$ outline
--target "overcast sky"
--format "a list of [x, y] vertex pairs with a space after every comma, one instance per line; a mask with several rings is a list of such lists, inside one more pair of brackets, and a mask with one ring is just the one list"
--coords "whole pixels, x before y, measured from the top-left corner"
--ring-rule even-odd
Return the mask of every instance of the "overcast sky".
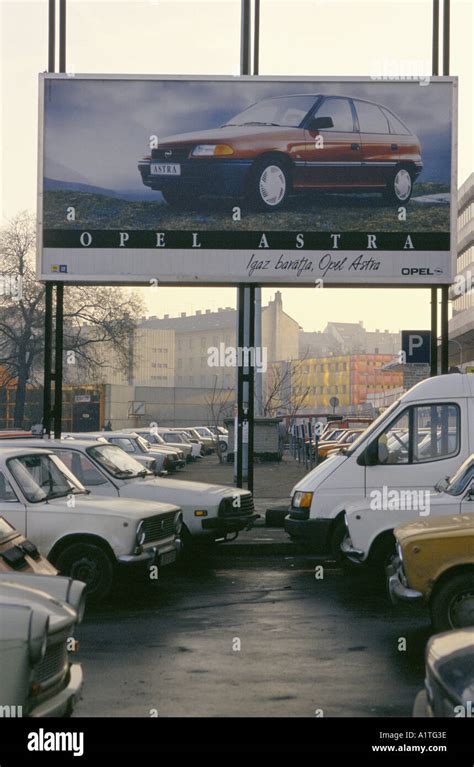
[[[67, 71], [74, 73], [189, 74], [239, 74], [240, 0], [146, 0], [68, 0]], [[401, 71], [429, 74], [431, 65], [431, 0], [261, 0], [260, 74], [273, 75], [371, 75], [392, 66]], [[37, 130], [37, 74], [47, 69], [47, 0], [0, 0], [1, 68], [0, 164], [2, 169], [0, 211], [1, 224], [19, 210], [36, 208]], [[401, 296], [400, 290], [314, 290], [299, 288], [283, 290], [284, 308], [307, 330], [321, 330], [329, 320], [362, 321], [371, 328], [429, 327], [429, 290], [413, 290]], [[459, 145], [458, 172], [459, 184], [473, 171], [473, 121], [474, 61], [472, 33], [474, 12], [473, 0], [451, 0], [451, 74], [459, 75]], [[162, 288], [144, 292], [151, 313], [159, 316], [235, 304], [235, 289]], [[274, 290], [263, 290], [264, 303], [274, 294]]]

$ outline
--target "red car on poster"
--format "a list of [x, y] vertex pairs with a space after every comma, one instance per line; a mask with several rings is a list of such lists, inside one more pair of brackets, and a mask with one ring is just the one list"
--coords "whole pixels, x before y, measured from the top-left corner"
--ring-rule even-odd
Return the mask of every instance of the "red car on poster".
[[185, 208], [205, 194], [243, 198], [254, 208], [268, 211], [277, 210], [284, 206], [290, 194], [311, 190], [342, 191], [379, 191], [390, 204], [402, 205], [410, 199], [414, 182], [423, 169], [420, 143], [416, 135], [388, 108], [380, 104], [362, 99], [336, 95], [297, 94], [264, 99], [252, 105], [220, 127], [166, 137], [138, 165], [144, 185], [161, 192], [169, 205]]

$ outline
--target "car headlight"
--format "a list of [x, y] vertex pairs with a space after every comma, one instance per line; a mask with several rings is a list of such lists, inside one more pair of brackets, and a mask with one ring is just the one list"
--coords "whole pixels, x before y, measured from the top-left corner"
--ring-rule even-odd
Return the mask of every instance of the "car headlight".
[[144, 520], [141, 520], [138, 525], [137, 527], [136, 534], [136, 541], [139, 546], [143, 545], [145, 543], [146, 535], [145, 525]]
[[174, 522], [176, 534], [178, 534], [181, 532], [183, 525], [183, 517], [182, 512], [177, 512], [174, 517]]
[[223, 144], [203, 144], [195, 146], [191, 153], [193, 157], [225, 156], [228, 156], [234, 154], [234, 150], [229, 145]]
[[46, 651], [48, 638], [49, 624], [49, 615], [45, 615], [41, 612], [33, 610], [31, 614], [29, 630], [29, 654], [31, 662], [34, 666], [44, 658]]
[[312, 503], [313, 493], [309, 492], [298, 491], [293, 495], [292, 502], [292, 506], [295, 508], [310, 508]]

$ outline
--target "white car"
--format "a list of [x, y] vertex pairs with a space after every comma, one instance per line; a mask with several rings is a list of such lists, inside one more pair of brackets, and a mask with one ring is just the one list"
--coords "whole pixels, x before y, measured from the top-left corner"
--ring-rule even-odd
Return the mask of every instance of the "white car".
[[[180, 547], [179, 535], [182, 523], [181, 509], [176, 504], [160, 503], [155, 500], [129, 502], [118, 498], [101, 498], [91, 494], [51, 450], [34, 448], [29, 439], [26, 447], [0, 445], [0, 514], [18, 530], [29, 537], [59, 571], [86, 583], [88, 596], [94, 599], [104, 599], [111, 590], [118, 565], [163, 566], [174, 562]], [[119, 449], [105, 443], [87, 442], [91, 449]], [[73, 445], [75, 441], [61, 441], [61, 445]], [[138, 463], [141, 472], [146, 470]]]
[[73, 652], [76, 646], [73, 637], [75, 624], [81, 622], [84, 611], [84, 584], [61, 576], [5, 573], [0, 575], [0, 666], [1, 670], [0, 709], [2, 717], [47, 717], [70, 716], [81, 693], [83, 678], [80, 664], [69, 662], [68, 649]]
[[92, 492], [95, 499], [97, 495], [126, 499], [138, 499], [176, 504], [183, 512], [183, 527], [180, 536], [185, 546], [193, 541], [225, 541], [229, 536], [236, 537], [239, 531], [250, 528], [255, 518], [253, 496], [249, 491], [232, 487], [167, 478], [163, 479], [143, 470], [142, 466], [117, 446], [105, 443], [76, 440], [28, 440], [28, 444], [52, 450], [67, 466], [83, 485]]
[[160, 429], [157, 427], [139, 427], [133, 431], [147, 441], [152, 449], [159, 449], [173, 453], [177, 453], [183, 465], [192, 458], [192, 451], [191, 444], [183, 439], [181, 435], [172, 433], [165, 429]]
[[433, 491], [406, 489], [399, 488], [382, 490], [380, 497], [372, 495], [372, 509], [368, 504], [368, 500], [348, 505], [345, 516], [347, 532], [341, 546], [342, 553], [353, 563], [368, 563], [384, 567], [395, 550], [395, 539], [392, 531], [398, 526], [408, 522], [435, 516], [465, 514], [474, 512], [474, 503], [469, 492], [474, 478], [474, 453], [460, 467], [451, 479], [447, 478], [439, 482]]
[[136, 460], [143, 464], [146, 468], [158, 475], [163, 474], [169, 471], [174, 471], [178, 466], [178, 456], [176, 452], [164, 449], [156, 444], [153, 448], [148, 441], [134, 431], [119, 431], [113, 432], [108, 432], [72, 433], [67, 435], [75, 439], [99, 439], [99, 441], [106, 441], [119, 446], [126, 452], [134, 456]]

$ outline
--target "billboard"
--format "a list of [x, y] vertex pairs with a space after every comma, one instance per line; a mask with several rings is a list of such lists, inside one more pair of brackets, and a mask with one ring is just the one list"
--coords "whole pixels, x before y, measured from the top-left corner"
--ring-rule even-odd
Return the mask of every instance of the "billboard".
[[454, 275], [456, 218], [456, 78], [440, 77], [400, 81], [363, 78], [178, 77], [44, 74], [40, 76], [38, 247], [38, 278], [44, 281], [138, 284], [228, 285], [242, 283], [295, 286], [392, 285], [414, 286], [451, 283]]

